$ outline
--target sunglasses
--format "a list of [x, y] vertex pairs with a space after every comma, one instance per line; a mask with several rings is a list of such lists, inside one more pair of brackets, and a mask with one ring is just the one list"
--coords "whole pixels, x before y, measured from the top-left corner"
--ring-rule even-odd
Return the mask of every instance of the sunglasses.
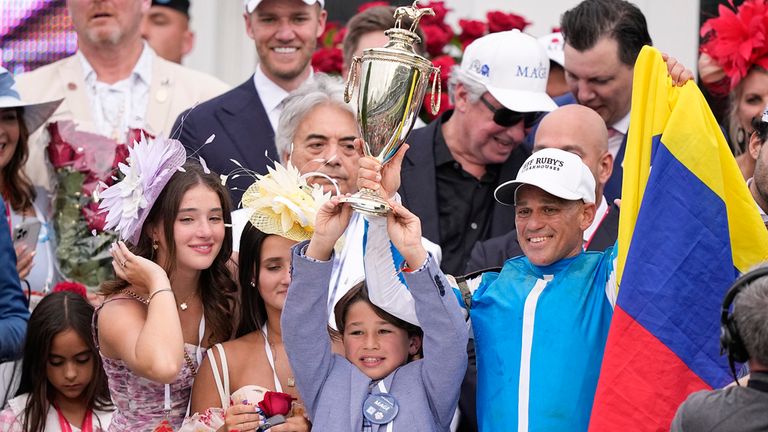
[[539, 120], [542, 113], [538, 112], [517, 112], [503, 107], [499, 108], [494, 107], [483, 95], [480, 100], [493, 114], [493, 122], [502, 127], [510, 127], [515, 125], [522, 121], [524, 122], [524, 128], [532, 128]]

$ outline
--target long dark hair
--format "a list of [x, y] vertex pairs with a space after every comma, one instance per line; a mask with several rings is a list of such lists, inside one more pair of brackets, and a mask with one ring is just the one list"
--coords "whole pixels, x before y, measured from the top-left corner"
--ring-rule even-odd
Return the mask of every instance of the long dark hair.
[[[165, 242], [168, 248], [167, 262], [159, 263], [171, 279], [175, 269], [176, 255], [174, 236], [174, 226], [181, 202], [185, 193], [196, 185], [203, 185], [216, 193], [220, 200], [225, 226], [225, 236], [220, 250], [209, 268], [201, 271], [199, 282], [201, 299], [204, 309], [204, 316], [211, 329], [211, 334], [208, 340], [209, 345], [229, 340], [233, 329], [232, 310], [235, 303], [236, 285], [227, 266], [228, 261], [232, 253], [231, 209], [231, 199], [217, 174], [205, 172], [199, 163], [193, 161], [183, 164], [183, 171], [177, 171], [159, 195], [147, 217], [137, 245], [131, 245], [130, 249], [135, 254], [148, 259], [153, 259], [152, 239], [147, 230], [156, 223], [161, 223], [164, 229]], [[128, 286], [127, 280], [117, 279], [103, 283], [100, 291], [106, 295], [113, 295]]]
[[262, 245], [269, 235], [254, 227], [251, 223], [247, 222], [241, 235], [239, 252], [238, 279], [241, 291], [240, 312], [240, 321], [235, 336], [237, 338], [259, 329], [266, 323], [267, 317], [265, 303], [257, 288], [251, 286], [251, 282], [259, 280]]
[[93, 370], [92, 379], [84, 391], [89, 409], [109, 410], [112, 405], [106, 377], [98, 350], [95, 345], [91, 330], [94, 309], [82, 296], [69, 292], [57, 292], [48, 295], [41, 300], [30, 316], [24, 350], [24, 358], [21, 369], [20, 385], [16, 395], [29, 394], [25, 410], [23, 430], [29, 432], [44, 432], [47, 413], [55, 399], [56, 391], [47, 378], [46, 370], [52, 342], [55, 336], [71, 328], [87, 344], [93, 359]]
[[24, 112], [23, 108], [15, 108], [19, 129], [19, 138], [14, 152], [5, 168], [2, 171], [3, 188], [2, 193], [4, 197], [14, 211], [20, 212], [31, 207], [36, 197], [35, 190], [31, 182], [22, 169], [28, 158], [28, 146], [29, 132], [23, 119]]

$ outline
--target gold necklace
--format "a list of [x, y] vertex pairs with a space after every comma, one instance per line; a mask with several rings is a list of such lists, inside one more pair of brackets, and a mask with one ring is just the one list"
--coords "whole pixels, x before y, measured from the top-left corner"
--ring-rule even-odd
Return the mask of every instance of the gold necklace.
[[187, 310], [189, 306], [187, 302], [193, 298], [197, 293], [196, 291], [186, 297], [182, 302], [178, 304], [178, 307], [182, 312]]

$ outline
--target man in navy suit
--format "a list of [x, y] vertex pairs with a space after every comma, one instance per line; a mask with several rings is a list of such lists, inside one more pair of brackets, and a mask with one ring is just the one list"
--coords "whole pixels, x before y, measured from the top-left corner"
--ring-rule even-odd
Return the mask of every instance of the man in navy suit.
[[645, 18], [639, 8], [626, 0], [584, 0], [575, 7], [565, 12], [561, 19], [561, 28], [565, 41], [564, 53], [566, 76], [572, 95], [569, 99], [558, 100], [559, 105], [575, 102], [593, 109], [602, 117], [609, 131], [608, 147], [614, 161], [613, 174], [605, 186], [604, 194], [609, 201], [620, 197], [623, 172], [622, 165], [630, 115], [633, 68], [636, 59], [643, 45], [652, 45]]
[[[608, 150], [608, 135], [602, 119], [595, 111], [578, 104], [571, 104], [556, 109], [542, 119], [536, 132], [533, 152], [546, 148], [556, 148], [577, 154], [589, 168], [596, 180], [596, 214], [592, 223], [583, 233], [584, 248], [588, 250], [602, 251], [615, 243], [618, 231], [619, 212], [617, 207], [608, 201], [603, 195], [605, 185], [611, 176], [613, 168], [613, 157]], [[467, 273], [494, 267], [501, 267], [507, 259], [524, 254], [517, 239], [517, 232], [513, 230], [508, 233], [476, 244], [466, 268]]]
[[441, 246], [443, 254], [441, 268], [448, 274], [462, 274], [474, 242], [509, 232], [514, 226], [514, 209], [495, 202], [492, 191], [500, 184], [514, 178], [529, 153], [521, 145], [529, 126], [536, 121], [540, 112], [553, 110], [557, 106], [546, 93], [549, 60], [545, 51], [532, 36], [514, 30], [487, 35], [467, 46], [461, 65], [453, 68], [450, 75], [449, 88], [455, 107], [423, 128], [414, 130], [406, 141], [411, 145], [402, 164], [400, 194], [404, 205], [423, 221], [423, 236]]
[[[327, 13], [324, 9], [324, 0], [245, 0], [244, 20], [248, 36], [254, 40], [259, 61], [254, 75], [245, 82], [232, 90], [197, 106], [180, 115], [173, 130], [180, 130], [180, 140], [187, 148], [203, 157], [211, 170], [226, 175], [238, 169], [237, 161], [243, 168], [260, 173], [266, 173], [266, 167], [279, 159], [275, 146], [275, 134], [283, 100], [291, 92], [312, 76], [311, 58], [316, 46], [316, 40], [324, 31]], [[233, 176], [226, 182], [234, 203], [238, 207], [243, 191], [254, 181], [250, 175]], [[213, 135], [213, 141], [207, 143]]]

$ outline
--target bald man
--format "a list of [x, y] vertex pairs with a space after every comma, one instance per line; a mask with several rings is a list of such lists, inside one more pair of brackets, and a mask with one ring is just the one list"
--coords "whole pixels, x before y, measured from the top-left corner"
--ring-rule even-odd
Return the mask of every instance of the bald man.
[[[573, 104], [561, 107], [551, 112], [542, 119], [535, 136], [533, 152], [546, 148], [558, 148], [578, 155], [589, 168], [596, 180], [596, 214], [592, 224], [583, 232], [584, 250], [602, 251], [615, 243], [617, 237], [619, 214], [618, 207], [607, 202], [603, 194], [605, 186], [611, 176], [613, 168], [613, 157], [608, 148], [608, 135], [605, 123], [595, 111], [582, 105]], [[479, 242], [474, 246], [466, 268], [467, 273], [490, 268], [501, 267], [506, 260], [522, 254], [522, 250], [518, 242], [517, 231], [513, 230], [507, 234]]]

